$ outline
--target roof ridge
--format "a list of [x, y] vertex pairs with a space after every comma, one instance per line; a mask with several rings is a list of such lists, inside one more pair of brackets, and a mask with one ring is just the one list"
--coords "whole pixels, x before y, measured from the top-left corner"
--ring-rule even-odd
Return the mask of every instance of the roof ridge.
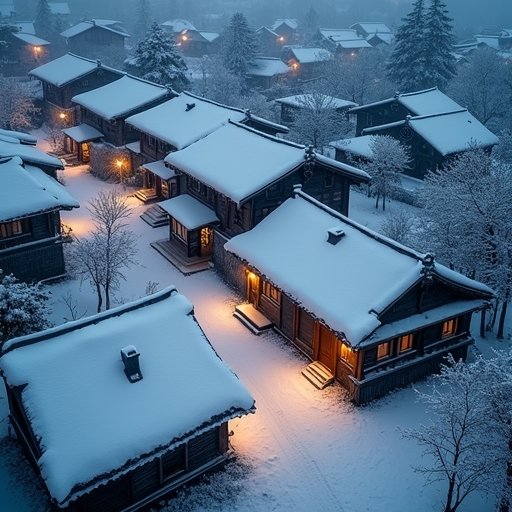
[[435, 113], [422, 115], [420, 116], [410, 116], [406, 119], [409, 120], [418, 120], [436, 117], [439, 117], [453, 114], [457, 113], [468, 112], [468, 109], [464, 108], [460, 108], [460, 109]]
[[246, 109], [244, 109], [220, 103], [211, 99], [200, 96], [189, 91], [182, 91], [182, 93], [191, 97], [205, 102], [211, 104], [231, 110], [243, 113], [246, 113]]
[[399, 92], [398, 97], [408, 96], [406, 97], [422, 94], [428, 92], [434, 91], [435, 90], [439, 90], [437, 86], [434, 87], [417, 91], [415, 91], [407, 93], [400, 93]]
[[268, 139], [275, 142], [299, 149], [305, 150], [307, 146], [274, 136], [258, 130], [252, 127], [246, 125], [239, 122], [233, 121], [229, 118], [228, 123], [244, 129], [255, 134]]

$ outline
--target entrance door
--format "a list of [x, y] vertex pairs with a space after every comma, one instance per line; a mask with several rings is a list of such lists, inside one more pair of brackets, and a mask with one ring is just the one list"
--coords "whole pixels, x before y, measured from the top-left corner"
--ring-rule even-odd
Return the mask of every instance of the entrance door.
[[336, 339], [334, 335], [328, 330], [324, 326], [320, 325], [319, 331], [318, 346], [318, 354], [317, 359], [322, 363], [334, 373], [335, 369], [336, 357]]
[[212, 228], [208, 227], [203, 227], [200, 232], [200, 244], [201, 248], [200, 255], [203, 256], [207, 256], [211, 254], [212, 250], [213, 242], [212, 244], [213, 238], [213, 232]]
[[84, 163], [88, 163], [90, 160], [90, 147], [89, 143], [82, 143], [81, 146], [82, 158], [82, 162]]
[[255, 274], [250, 271], [247, 275], [247, 293], [248, 301], [256, 307], [257, 307], [258, 303], [259, 295], [259, 277]]

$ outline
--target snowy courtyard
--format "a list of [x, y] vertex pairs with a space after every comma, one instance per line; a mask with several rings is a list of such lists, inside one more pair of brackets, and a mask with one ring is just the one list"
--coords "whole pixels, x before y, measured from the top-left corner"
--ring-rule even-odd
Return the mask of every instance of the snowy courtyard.
[[[304, 357], [274, 332], [255, 336], [232, 316], [234, 306], [242, 300], [220, 280], [213, 269], [188, 276], [183, 275], [151, 247], [149, 243], [168, 237], [168, 227], [151, 228], [138, 217], [147, 207], [131, 196], [129, 202], [133, 212], [129, 222], [138, 239], [140, 264], [126, 272], [126, 279], [115, 296], [119, 304], [144, 296], [148, 283], [157, 283], [158, 290], [173, 284], [195, 305], [195, 314], [214, 348], [247, 386], [256, 400], [256, 414], [230, 422], [231, 443], [237, 458], [226, 471], [215, 474], [208, 481], [180, 492], [175, 502], [168, 505], [168, 510], [227, 510], [250, 511], [288, 510], [356, 512], [391, 511], [403, 512], [440, 510], [445, 491], [444, 482], [426, 486], [424, 476], [413, 471], [412, 467], [421, 463], [422, 451], [414, 442], [402, 438], [399, 428], [417, 426], [429, 419], [413, 388], [398, 391], [365, 407], [355, 408], [347, 401], [343, 389], [336, 384], [321, 391], [314, 388], [299, 372], [307, 364]], [[48, 509], [44, 495], [26, 483], [33, 478], [26, 462], [15, 463], [16, 448], [3, 439], [0, 451], [0, 510], [24, 512]], [[103, 182], [88, 173], [86, 166], [67, 167], [63, 175], [68, 191], [81, 202], [81, 209], [62, 213], [62, 220], [78, 236], [86, 236], [91, 227], [86, 203], [100, 191], [120, 186]], [[95, 295], [87, 282], [69, 279], [49, 286], [52, 294], [53, 322], [59, 324], [71, 319], [71, 312], [65, 301], [75, 307], [78, 317], [96, 313]], [[385, 213], [375, 211], [374, 200], [358, 193], [351, 193], [351, 217], [376, 230], [386, 215], [398, 208], [414, 209], [398, 203], [390, 203]], [[474, 493], [462, 505], [463, 512], [485, 512], [494, 510], [494, 502]], [[0, 433], [3, 438], [8, 434], [7, 405], [2, 393], [0, 404]], [[491, 346], [503, 347], [511, 342], [498, 343], [491, 338], [477, 342], [478, 349], [485, 352]], [[121, 187], [122, 192], [130, 196], [134, 190]], [[418, 389], [427, 389], [427, 381], [417, 384]]]

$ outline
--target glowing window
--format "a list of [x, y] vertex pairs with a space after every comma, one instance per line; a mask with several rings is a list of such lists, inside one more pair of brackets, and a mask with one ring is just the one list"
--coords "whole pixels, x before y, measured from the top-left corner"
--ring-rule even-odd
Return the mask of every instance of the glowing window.
[[280, 303], [281, 295], [279, 290], [268, 282], [269, 281], [263, 281], [262, 288], [262, 292], [264, 296], [265, 296], [274, 302], [279, 304]]
[[413, 336], [412, 334], [408, 334], [399, 338], [398, 342], [399, 344], [399, 352], [405, 352], [411, 349], [412, 349], [413, 341]]
[[377, 359], [383, 359], [390, 356], [390, 342], [386, 342], [378, 345], [377, 350]]
[[447, 337], [452, 335], [456, 333], [457, 328], [458, 324], [458, 320], [459, 319], [456, 318], [445, 321], [442, 326], [442, 338]]

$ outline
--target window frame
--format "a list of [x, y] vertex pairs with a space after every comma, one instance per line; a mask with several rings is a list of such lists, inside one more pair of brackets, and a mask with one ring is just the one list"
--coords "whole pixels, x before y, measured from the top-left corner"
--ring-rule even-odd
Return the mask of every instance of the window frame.
[[20, 236], [24, 234], [23, 227], [21, 220], [16, 220], [10, 221], [0, 223], [0, 239], [7, 239], [14, 238]]
[[[411, 351], [413, 348], [414, 339], [414, 335], [412, 333], [408, 333], [398, 337], [397, 342], [398, 353], [401, 354]], [[407, 340], [408, 342], [406, 347], [404, 349], [404, 341]]]
[[[376, 353], [377, 361], [381, 361], [390, 357], [391, 355], [391, 343], [390, 341], [386, 341], [377, 345], [377, 349]], [[385, 348], [386, 346], [386, 350], [385, 354], [380, 352]]]
[[281, 294], [280, 290], [267, 280], [263, 279], [261, 287], [261, 292], [263, 296], [276, 305], [280, 305], [281, 301]]
[[188, 243], [188, 231], [186, 227], [184, 226], [178, 221], [173, 217], [171, 222], [171, 226], [172, 232], [177, 238], [186, 243]]
[[441, 326], [441, 338], [447, 338], [456, 334], [457, 332], [459, 321], [458, 317], [455, 317], [444, 321]]

